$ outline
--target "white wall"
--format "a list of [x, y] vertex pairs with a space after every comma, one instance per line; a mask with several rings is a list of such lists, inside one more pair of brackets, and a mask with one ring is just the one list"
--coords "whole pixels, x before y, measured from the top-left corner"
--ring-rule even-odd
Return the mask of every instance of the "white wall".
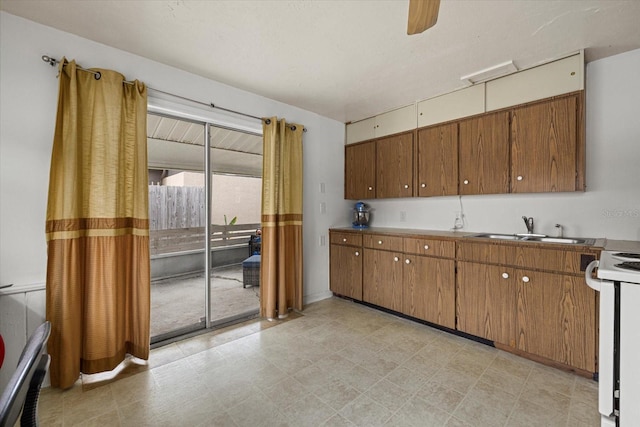
[[[57, 58], [76, 59], [82, 66], [115, 69], [130, 79], [140, 79], [150, 87], [257, 116], [278, 116], [305, 126], [309, 130], [304, 135], [304, 283], [305, 303], [328, 297], [328, 246], [319, 246], [319, 235], [327, 236], [327, 229], [345, 218], [349, 203], [343, 200], [343, 164], [344, 124], [316, 114], [243, 91], [167, 66], [5, 13], [0, 13], [0, 285], [13, 284], [16, 291], [43, 287], [46, 271], [46, 247], [44, 231], [50, 157], [56, 110], [58, 86], [57, 72], [40, 59], [45, 54]], [[0, 310], [7, 314], [7, 305], [23, 304], [25, 298], [3, 296], [0, 290]], [[15, 335], [7, 321], [2, 320], [0, 331], [4, 336]], [[8, 354], [6, 362], [10, 365], [17, 363], [17, 355]], [[326, 214], [320, 214], [319, 203], [326, 202]], [[42, 316], [43, 304], [36, 304], [34, 310]], [[325, 183], [326, 192], [322, 194], [318, 191], [320, 183]], [[31, 310], [22, 306], [24, 312]]]
[[[534, 216], [537, 231], [551, 235], [555, 233], [554, 224], [559, 223], [564, 226], [566, 236], [635, 240], [640, 240], [640, 80], [638, 76], [640, 68], [640, 49], [587, 64], [586, 74], [586, 173], [587, 191], [583, 193], [500, 195], [375, 200], [367, 201], [375, 209], [372, 213], [372, 226], [419, 228], [424, 229], [447, 229], [453, 226], [456, 211], [464, 210], [466, 222], [465, 230], [516, 233], [527, 232], [521, 216]], [[400, 214], [406, 211], [406, 222], [400, 222]]]

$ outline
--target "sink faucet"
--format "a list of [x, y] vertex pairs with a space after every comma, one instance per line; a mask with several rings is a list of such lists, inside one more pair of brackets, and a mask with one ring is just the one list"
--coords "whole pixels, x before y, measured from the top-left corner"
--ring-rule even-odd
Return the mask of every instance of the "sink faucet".
[[529, 234], [533, 234], [534, 232], [534, 221], [533, 217], [529, 217], [523, 216], [523, 219], [527, 228], [528, 235]]

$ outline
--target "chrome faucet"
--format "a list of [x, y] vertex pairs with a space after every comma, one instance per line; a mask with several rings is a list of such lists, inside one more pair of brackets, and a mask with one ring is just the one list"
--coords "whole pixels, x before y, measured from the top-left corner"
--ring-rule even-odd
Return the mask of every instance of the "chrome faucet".
[[529, 234], [534, 234], [534, 221], [533, 217], [529, 217], [523, 216], [523, 219], [527, 228], [528, 235]]

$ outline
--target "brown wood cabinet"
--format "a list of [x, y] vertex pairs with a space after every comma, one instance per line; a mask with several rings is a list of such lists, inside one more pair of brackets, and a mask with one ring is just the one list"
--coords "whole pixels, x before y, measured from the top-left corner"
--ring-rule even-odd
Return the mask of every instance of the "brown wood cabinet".
[[578, 109], [582, 94], [573, 95], [536, 103], [513, 109], [511, 113], [511, 193], [520, 193], [577, 191], [577, 182], [579, 161], [578, 138], [579, 134]]
[[455, 329], [455, 264], [454, 260], [415, 255], [404, 255], [403, 281], [402, 312], [410, 316], [449, 328]]
[[414, 148], [413, 137], [413, 132], [382, 138], [377, 140], [376, 155], [376, 180], [377, 184], [376, 195], [377, 198], [388, 198], [409, 197], [413, 197], [413, 165], [414, 161], [413, 152]]
[[402, 284], [403, 270], [402, 253], [376, 249], [364, 248], [363, 251], [364, 256], [363, 263], [363, 301], [396, 311], [402, 311]]
[[497, 113], [486, 114], [459, 122], [459, 195], [506, 193], [509, 192], [510, 151], [509, 138], [509, 111], [502, 111]]
[[542, 247], [465, 241], [458, 244], [457, 303], [457, 326], [459, 330], [491, 340], [516, 350], [588, 372], [596, 372], [597, 338], [597, 293], [587, 286], [583, 277], [582, 265], [596, 255], [593, 250], [576, 250]]
[[506, 267], [495, 266], [484, 264], [465, 262], [458, 262], [457, 271], [457, 328], [461, 331], [516, 348], [516, 284], [512, 278], [514, 274], [513, 269]]
[[362, 235], [355, 233], [330, 232], [330, 290], [336, 294], [362, 301]]
[[580, 277], [523, 270], [518, 270], [515, 277], [518, 282], [517, 295], [517, 303], [518, 349], [530, 353], [567, 365], [591, 372], [596, 372], [596, 293], [584, 283], [584, 279]]
[[458, 122], [418, 129], [417, 146], [417, 195], [421, 197], [432, 196], [454, 195], [458, 193]]
[[370, 199], [376, 197], [376, 145], [375, 140], [363, 143], [349, 145], [345, 147], [345, 199]]

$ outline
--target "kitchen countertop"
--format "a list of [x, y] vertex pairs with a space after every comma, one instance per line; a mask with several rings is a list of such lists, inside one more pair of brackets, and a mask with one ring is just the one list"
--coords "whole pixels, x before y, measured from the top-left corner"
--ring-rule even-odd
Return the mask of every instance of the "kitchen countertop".
[[[331, 227], [330, 231], [359, 233], [366, 234], [383, 234], [396, 235], [400, 234], [409, 237], [428, 237], [430, 236], [456, 240], [482, 233], [480, 232], [441, 230], [409, 229], [401, 228], [379, 227], [370, 227], [366, 229], [355, 229], [351, 227]], [[605, 246], [610, 242], [620, 248], [612, 250], [618, 250], [633, 251], [633, 244], [638, 245], [635, 251], [640, 252], [640, 242], [620, 241], [609, 240], [602, 238], [596, 238], [593, 245], [568, 244], [556, 243], [545, 243], [526, 241], [497, 240], [488, 238], [477, 238], [467, 240], [472, 242], [473, 240], [511, 245], [544, 245], [545, 247], [566, 248], [608, 249]]]

